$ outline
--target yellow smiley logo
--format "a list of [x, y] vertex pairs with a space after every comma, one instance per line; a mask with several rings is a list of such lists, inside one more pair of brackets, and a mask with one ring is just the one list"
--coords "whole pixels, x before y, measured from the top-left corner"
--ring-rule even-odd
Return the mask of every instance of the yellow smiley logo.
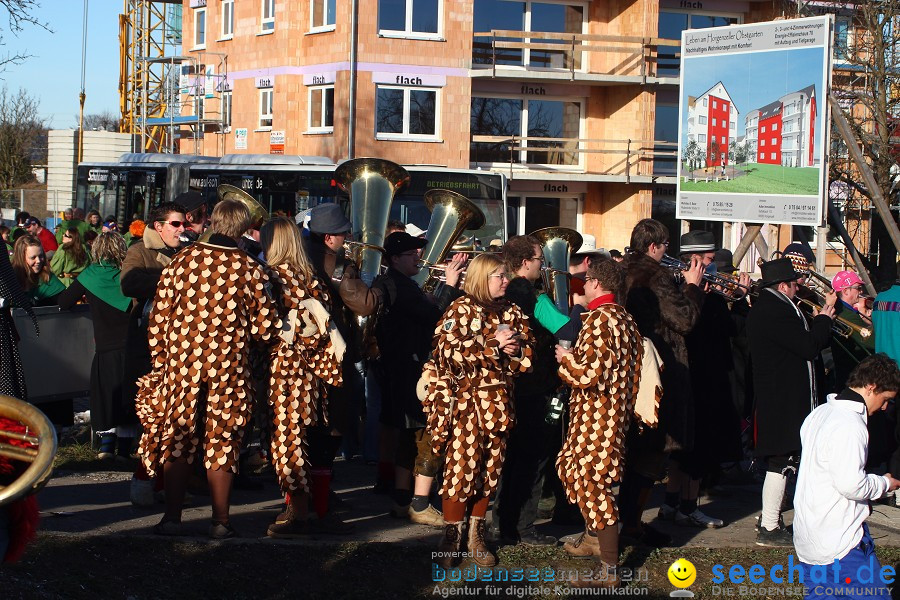
[[668, 578], [672, 585], [679, 588], [686, 588], [693, 584], [696, 578], [697, 573], [693, 564], [688, 560], [681, 558], [672, 563], [667, 572]]

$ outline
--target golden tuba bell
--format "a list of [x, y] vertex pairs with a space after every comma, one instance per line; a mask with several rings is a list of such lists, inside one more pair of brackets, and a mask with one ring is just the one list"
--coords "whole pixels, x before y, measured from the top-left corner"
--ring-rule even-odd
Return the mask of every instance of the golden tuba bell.
[[370, 286], [380, 271], [385, 233], [394, 195], [408, 185], [410, 178], [409, 174], [402, 166], [386, 160], [374, 158], [350, 159], [338, 166], [334, 173], [334, 179], [337, 185], [350, 196], [352, 233], [353, 241], [349, 244], [354, 247], [354, 259], [359, 271], [360, 279]]
[[[54, 427], [43, 413], [32, 405], [9, 396], [0, 395], [0, 416], [22, 424], [27, 428], [24, 433], [0, 429], [0, 456], [16, 461], [30, 464], [10, 485], [0, 485], [0, 506], [37, 492], [49, 481], [57, 448], [57, 439]], [[10, 441], [25, 442], [29, 446], [13, 445]]]
[[249, 193], [232, 185], [222, 184], [217, 187], [217, 196], [219, 200], [234, 200], [242, 203], [250, 210], [252, 223], [250, 229], [259, 229], [264, 222], [269, 219], [269, 212], [264, 206]]
[[540, 240], [543, 251], [545, 266], [542, 271], [544, 289], [561, 312], [568, 315], [570, 310], [569, 293], [569, 283], [570, 275], [568, 269], [570, 256], [580, 248], [583, 242], [582, 237], [578, 232], [572, 229], [561, 227], [550, 227], [537, 230], [531, 234]]
[[465, 230], [477, 230], [484, 225], [485, 217], [482, 211], [471, 200], [460, 194], [449, 190], [439, 189], [431, 189], [424, 194], [425, 205], [433, 213], [426, 234], [427, 243], [423, 251], [421, 262], [422, 269], [413, 278], [425, 292], [432, 293], [437, 286], [438, 278], [434, 276], [432, 268], [442, 264], [461, 233]]

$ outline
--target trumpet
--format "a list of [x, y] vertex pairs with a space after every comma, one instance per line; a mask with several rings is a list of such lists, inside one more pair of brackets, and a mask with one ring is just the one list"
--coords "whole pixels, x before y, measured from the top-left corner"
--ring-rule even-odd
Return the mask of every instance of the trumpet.
[[[730, 301], [736, 301], [741, 299], [752, 292], [752, 286], [742, 285], [738, 280], [736, 276], [717, 272], [713, 273], [704, 271], [702, 280], [710, 284], [711, 286], [710, 290]], [[691, 266], [669, 255], [664, 255], [660, 262], [661, 265], [673, 271], [676, 276], [680, 276], [681, 272], [689, 270]]]
[[[441, 283], [446, 283], [446, 272], [447, 268], [446, 265], [429, 265], [420, 263], [420, 269], [427, 271], [429, 279], [432, 279]], [[466, 271], [464, 270], [460, 273], [459, 285], [461, 286], [465, 283]]]

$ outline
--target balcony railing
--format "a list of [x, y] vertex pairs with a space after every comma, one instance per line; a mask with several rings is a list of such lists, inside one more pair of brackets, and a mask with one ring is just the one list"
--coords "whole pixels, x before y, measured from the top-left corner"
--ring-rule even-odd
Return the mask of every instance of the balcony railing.
[[472, 69], [491, 69], [494, 75], [498, 67], [518, 66], [533, 69], [568, 72], [571, 79], [575, 79], [576, 73], [647, 78], [654, 77], [677, 76], [678, 62], [680, 55], [680, 40], [646, 37], [497, 30], [474, 33]]
[[470, 163], [498, 165], [508, 163], [510, 170], [552, 170], [623, 177], [627, 183], [634, 176], [644, 176], [677, 175], [677, 143], [657, 140], [558, 138], [506, 136], [472, 135], [470, 147]]

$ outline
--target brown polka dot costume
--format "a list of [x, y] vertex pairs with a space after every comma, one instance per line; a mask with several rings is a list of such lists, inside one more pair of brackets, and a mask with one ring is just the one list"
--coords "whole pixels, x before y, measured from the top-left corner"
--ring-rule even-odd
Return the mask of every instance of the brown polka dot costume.
[[283, 492], [309, 491], [306, 429], [322, 420], [327, 422], [324, 384], [338, 386], [342, 384], [341, 364], [327, 330], [318, 324], [313, 314], [301, 303], [314, 298], [328, 311], [331, 307], [330, 298], [324, 286], [316, 279], [309, 281], [286, 265], [271, 267], [271, 273], [283, 321], [290, 310], [295, 310], [297, 316], [292, 343], [278, 337], [271, 353], [271, 373], [269, 385], [269, 404], [273, 426], [271, 446], [273, 464]]
[[249, 366], [249, 346], [252, 339], [267, 341], [280, 324], [274, 302], [266, 290], [268, 278], [256, 261], [237, 248], [196, 242], [178, 254], [162, 272], [149, 322], [148, 331], [153, 370], [139, 380], [136, 408], [144, 430], [139, 449], [142, 462], [150, 475], [155, 475], [160, 465], [166, 461], [185, 460], [192, 464], [202, 438], [205, 468], [235, 471], [244, 428], [251, 412], [253, 389]]
[[[468, 296], [462, 296], [449, 306], [437, 327], [432, 358], [424, 367], [425, 387], [423, 406], [427, 421], [427, 433], [432, 436], [434, 453], [446, 456], [441, 494], [444, 499], [463, 502], [471, 498], [490, 497], [498, 485], [509, 431], [514, 424], [514, 411], [510, 401], [514, 377], [519, 373], [530, 370], [534, 339], [526, 317], [517, 306], [505, 303], [500, 306], [500, 313], [486, 309]], [[521, 353], [512, 358], [502, 352], [494, 336], [500, 323], [508, 324], [512, 331], [520, 333]]]
[[624, 442], [637, 395], [643, 351], [642, 339], [630, 314], [621, 305], [604, 304], [582, 316], [583, 324], [572, 353], [564, 356], [559, 369], [560, 378], [571, 388], [568, 434], [556, 463], [558, 473], [569, 501], [578, 505], [589, 529], [596, 531], [617, 523], [618, 513], [611, 487], [620, 479], [624, 463]]

